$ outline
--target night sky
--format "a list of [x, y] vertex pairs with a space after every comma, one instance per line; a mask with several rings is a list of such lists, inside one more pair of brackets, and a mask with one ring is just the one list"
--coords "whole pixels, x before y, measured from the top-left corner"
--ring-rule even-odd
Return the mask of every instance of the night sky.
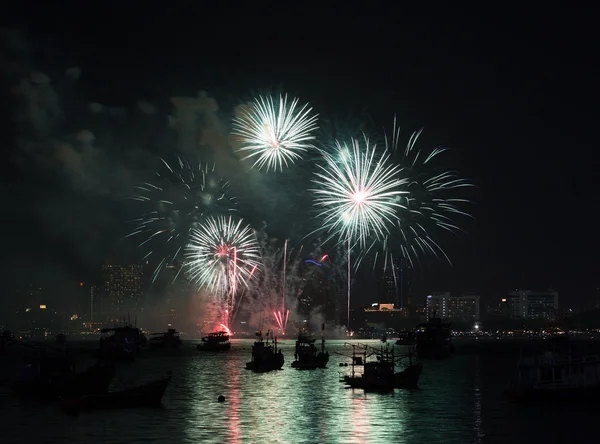
[[[477, 221], [464, 224], [469, 236], [442, 240], [454, 266], [433, 261], [419, 271], [420, 289], [430, 290], [479, 291], [489, 301], [513, 288], [559, 289], [562, 307], [592, 305], [597, 299], [598, 238], [597, 225], [599, 157], [595, 151], [598, 113], [596, 10], [541, 10], [516, 12], [432, 11], [430, 15], [416, 15], [407, 10], [324, 8], [299, 12], [286, 7], [212, 10], [182, 2], [21, 2], [2, 6], [2, 116], [4, 233], [2, 298], [24, 282], [39, 281], [62, 289], [74, 282], [97, 279], [98, 266], [108, 257], [136, 256], [120, 239], [128, 231], [124, 223], [131, 215], [124, 198], [126, 187], [146, 176], [157, 156], [173, 150], [176, 144], [165, 123], [173, 108], [169, 100], [173, 96], [195, 97], [203, 90], [219, 104], [218, 117], [228, 124], [234, 107], [260, 92], [285, 91], [311, 103], [320, 114], [355, 126], [362, 112], [380, 128], [390, 126], [395, 112], [406, 135], [424, 125], [422, 144], [450, 146], [448, 165], [476, 183], [471, 211]], [[243, 175], [256, 181], [245, 185], [261, 198], [242, 192], [244, 216], [254, 223], [269, 220], [273, 236], [298, 238], [305, 227], [297, 225], [293, 196], [308, 195], [299, 188], [289, 194], [290, 183], [296, 183], [302, 169], [280, 176]], [[52, 121], [14, 124], [24, 92], [17, 86], [33, 71], [44, 72], [52, 81], [54, 108], [38, 119]], [[73, 144], [73, 135], [85, 129], [94, 133], [94, 158], [75, 164], [57, 153], [57, 144]], [[115, 112], [90, 113], [89, 103], [99, 103]], [[155, 112], [140, 112], [140, 101], [153, 105]], [[224, 173], [241, 177], [229, 163]]]

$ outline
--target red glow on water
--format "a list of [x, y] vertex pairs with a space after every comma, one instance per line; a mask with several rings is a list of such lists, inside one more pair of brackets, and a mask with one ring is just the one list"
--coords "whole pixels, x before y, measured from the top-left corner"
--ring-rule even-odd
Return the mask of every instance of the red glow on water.
[[225, 396], [226, 418], [228, 419], [223, 423], [227, 424], [228, 436], [228, 442], [237, 443], [242, 441], [241, 420], [240, 409], [241, 405], [240, 388], [240, 369], [235, 360], [227, 359], [225, 366], [225, 375], [227, 383], [226, 388], [226, 392], [222, 394]]
[[365, 443], [370, 442], [370, 438], [372, 437], [372, 432], [370, 424], [370, 419], [367, 407], [367, 400], [363, 397], [357, 397], [352, 399], [352, 405], [351, 409], [353, 421], [352, 421], [352, 430], [351, 434], [357, 443]]

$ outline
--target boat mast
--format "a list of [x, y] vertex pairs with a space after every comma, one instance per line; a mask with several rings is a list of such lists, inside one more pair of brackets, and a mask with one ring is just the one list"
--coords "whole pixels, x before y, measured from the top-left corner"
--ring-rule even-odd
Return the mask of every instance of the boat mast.
[[352, 345], [353, 349], [352, 364], [352, 378], [356, 377], [355, 376], [356, 355], [356, 345]]
[[[282, 311], [281, 313], [282, 317], [285, 316], [285, 309], [286, 287], [286, 273], [287, 251], [287, 239], [285, 240], [284, 249], [283, 274], [282, 293]], [[287, 326], [284, 326], [282, 321], [282, 327], [284, 328]], [[283, 317], [282, 320], [283, 322]]]

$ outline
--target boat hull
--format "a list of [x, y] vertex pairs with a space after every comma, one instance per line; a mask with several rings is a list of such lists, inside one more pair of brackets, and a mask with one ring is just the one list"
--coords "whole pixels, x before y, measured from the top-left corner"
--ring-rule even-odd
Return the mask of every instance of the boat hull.
[[296, 360], [292, 362], [291, 367], [301, 370], [313, 370], [319, 368], [326, 368], [329, 359], [329, 355], [327, 352], [323, 353], [319, 352], [316, 356], [314, 355], [303, 356]]
[[394, 387], [392, 382], [388, 380], [382, 380], [359, 377], [346, 376], [344, 379], [345, 384], [354, 389], [361, 389], [365, 391], [393, 391]]
[[453, 350], [453, 346], [451, 344], [429, 345], [425, 345], [417, 344], [415, 351], [417, 355], [420, 359], [445, 359], [449, 358], [452, 354]]
[[405, 370], [390, 377], [383, 377], [345, 376], [342, 381], [354, 389], [362, 389], [366, 391], [391, 391], [396, 388], [403, 389], [412, 389], [418, 387], [418, 382], [422, 369], [422, 364], [420, 364], [410, 366]]
[[46, 380], [18, 381], [12, 384], [12, 389], [19, 394], [33, 397], [40, 400], [56, 400], [62, 397], [71, 396], [94, 395], [107, 393], [110, 383], [115, 375], [114, 365], [98, 363], [81, 373], [72, 375], [60, 380]]
[[419, 379], [422, 372], [422, 363], [417, 363], [419, 364], [409, 366], [407, 369], [394, 375], [394, 388], [403, 388], [410, 389], [417, 388]]
[[515, 403], [526, 403], [581, 402], [592, 402], [596, 403], [600, 395], [600, 386], [592, 386], [588, 387], [554, 388], [541, 389], [525, 388], [511, 388], [505, 392], [505, 396]]
[[309, 362], [293, 361], [291, 365], [292, 368], [295, 368], [299, 370], [313, 370], [318, 368], [318, 366], [316, 362]]
[[70, 411], [84, 411], [129, 408], [159, 407], [162, 402], [162, 398], [172, 377], [168, 377], [134, 388], [117, 392], [113, 392], [102, 395], [88, 396], [66, 400], [63, 404], [63, 408]]
[[280, 370], [284, 364], [284, 358], [281, 353], [277, 353], [266, 359], [263, 357], [262, 359], [258, 360], [251, 361], [246, 363], [246, 369], [251, 370], [255, 372], [267, 372], [276, 370]]

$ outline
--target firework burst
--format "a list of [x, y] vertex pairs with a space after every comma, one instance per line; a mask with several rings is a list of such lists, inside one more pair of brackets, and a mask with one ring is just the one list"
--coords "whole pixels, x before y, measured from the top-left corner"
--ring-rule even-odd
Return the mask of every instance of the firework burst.
[[383, 239], [398, 219], [398, 211], [405, 208], [401, 198], [408, 192], [404, 188], [407, 183], [406, 179], [400, 178], [401, 168], [389, 163], [390, 154], [386, 152], [380, 157], [376, 158], [376, 145], [370, 145], [368, 138], [364, 137], [363, 147], [359, 139], [351, 139], [350, 146], [336, 142], [334, 153], [322, 152], [325, 165], [317, 165], [318, 170], [315, 174], [317, 178], [311, 181], [319, 187], [312, 190], [315, 197], [314, 204], [322, 210], [317, 217], [322, 220], [322, 229], [326, 230], [330, 239], [336, 236], [343, 240], [364, 247], [370, 238]]
[[423, 129], [412, 134], [404, 150], [399, 146], [400, 132], [395, 118], [391, 137], [386, 137], [386, 147], [396, 156], [408, 179], [407, 187], [408, 193], [402, 196], [402, 206], [392, 234], [387, 236], [383, 244], [385, 255], [384, 268], [393, 263], [392, 254], [400, 255], [412, 268], [421, 256], [432, 256], [450, 261], [443, 248], [434, 238], [434, 230], [439, 229], [456, 234], [463, 231], [455, 220], [458, 217], [471, 217], [463, 207], [472, 202], [456, 194], [462, 189], [474, 186], [470, 181], [459, 176], [455, 171], [443, 169], [435, 166], [436, 160], [449, 148], [439, 147], [427, 152], [414, 148]]
[[242, 160], [251, 158], [255, 159], [253, 166], [259, 169], [266, 167], [267, 173], [271, 168], [275, 171], [280, 170], [297, 160], [301, 159], [303, 154], [313, 147], [311, 142], [316, 138], [312, 134], [317, 128], [317, 121], [318, 117], [307, 104], [299, 108], [297, 98], [288, 102], [287, 96], [280, 96], [278, 106], [273, 97], [260, 97], [254, 101], [233, 120], [233, 129], [232, 133], [240, 139], [242, 146], [239, 151], [248, 153]]
[[161, 169], [155, 172], [155, 180], [138, 185], [130, 199], [143, 205], [143, 212], [140, 217], [133, 220], [134, 228], [126, 237], [142, 239], [138, 247], [144, 249], [146, 253], [142, 260], [154, 263], [153, 282], [167, 265], [174, 265], [180, 270], [184, 260], [183, 251], [189, 240], [189, 233], [200, 224], [208, 214], [219, 214], [234, 211], [236, 200], [229, 195], [229, 183], [216, 175], [214, 165], [203, 164], [199, 162], [192, 163], [179, 157], [171, 164], [161, 158]]
[[247, 286], [249, 280], [260, 265], [260, 252], [257, 242], [255, 232], [248, 226], [242, 226], [242, 219], [236, 220], [231, 217], [209, 217], [199, 227], [192, 230], [189, 244], [186, 248], [186, 265], [188, 277], [200, 288], [205, 288], [219, 300], [223, 312], [226, 326], [235, 315], [235, 311], [238, 306], [238, 290], [240, 286]]

